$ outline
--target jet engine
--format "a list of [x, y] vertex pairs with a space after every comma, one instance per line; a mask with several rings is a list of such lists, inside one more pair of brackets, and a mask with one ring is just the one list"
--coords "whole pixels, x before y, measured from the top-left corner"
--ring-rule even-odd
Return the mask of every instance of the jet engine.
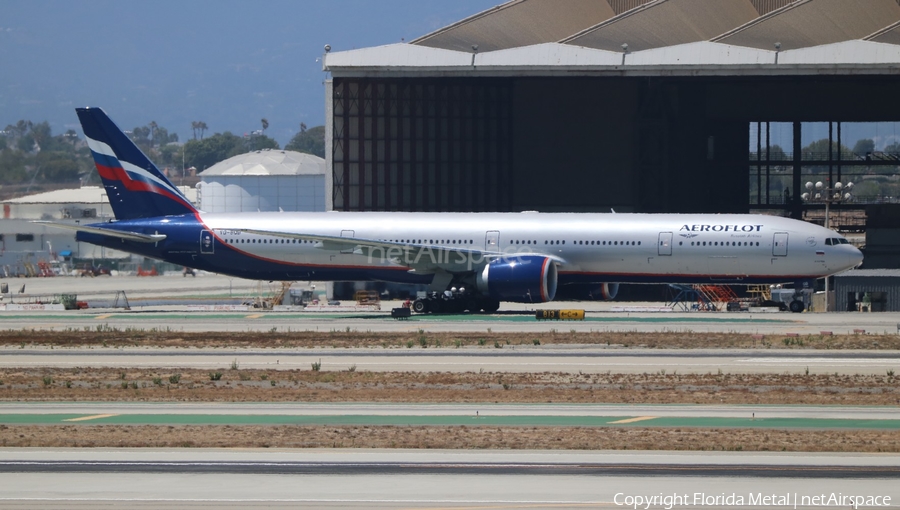
[[558, 274], [556, 264], [549, 258], [533, 255], [524, 255], [499, 258], [488, 263], [476, 277], [478, 290], [482, 294], [501, 301], [529, 303], [552, 301], [556, 295]]
[[557, 295], [557, 300], [576, 300], [580, 301], [603, 300], [611, 300], [615, 298], [619, 289], [619, 283], [604, 283], [600, 284], [570, 284], [560, 286]]

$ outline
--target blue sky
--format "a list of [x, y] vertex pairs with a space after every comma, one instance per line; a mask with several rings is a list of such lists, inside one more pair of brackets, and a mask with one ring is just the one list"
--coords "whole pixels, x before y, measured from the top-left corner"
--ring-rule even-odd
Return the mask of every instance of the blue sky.
[[74, 110], [75, 106], [101, 106], [125, 130], [154, 121], [185, 139], [191, 138], [190, 122], [198, 119], [207, 123], [211, 132], [231, 131], [239, 135], [259, 128], [263, 116], [271, 123], [267, 133], [283, 145], [298, 131], [301, 121], [311, 127], [324, 124], [324, 75], [318, 60], [326, 43], [337, 51], [406, 41], [498, 4], [504, 0], [262, 0], [255, 2], [232, 0], [157, 0], [152, 2], [92, 0], [4, 0], [0, 9], [0, 128], [21, 119], [50, 122], [55, 134], [70, 128], [80, 132]]

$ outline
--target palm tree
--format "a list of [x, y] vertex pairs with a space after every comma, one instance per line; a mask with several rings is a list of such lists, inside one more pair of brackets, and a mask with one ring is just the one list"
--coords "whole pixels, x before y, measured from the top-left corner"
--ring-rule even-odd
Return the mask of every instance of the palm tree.
[[149, 124], [150, 130], [150, 147], [153, 148], [156, 137], [158, 125], [155, 121], [151, 121]]
[[265, 134], [266, 129], [269, 127], [269, 123], [267, 119], [266, 118], [262, 118], [261, 121], [263, 134]]

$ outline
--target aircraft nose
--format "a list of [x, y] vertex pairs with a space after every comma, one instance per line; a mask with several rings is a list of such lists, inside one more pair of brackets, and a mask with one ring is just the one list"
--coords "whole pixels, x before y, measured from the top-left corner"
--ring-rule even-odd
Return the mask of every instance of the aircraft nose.
[[852, 252], [848, 255], [849, 263], [849, 268], [855, 268], [859, 266], [863, 261], [864, 256], [860, 250], [854, 247], [853, 246]]

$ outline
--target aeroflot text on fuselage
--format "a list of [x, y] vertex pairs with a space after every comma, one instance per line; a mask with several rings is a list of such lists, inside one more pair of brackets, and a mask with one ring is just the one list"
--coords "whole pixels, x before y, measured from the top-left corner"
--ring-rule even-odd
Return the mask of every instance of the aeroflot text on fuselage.
[[719, 224], [715, 225], [705, 224], [696, 224], [692, 225], [683, 225], [679, 231], [704, 232], [760, 232], [763, 225], [723, 225]]

